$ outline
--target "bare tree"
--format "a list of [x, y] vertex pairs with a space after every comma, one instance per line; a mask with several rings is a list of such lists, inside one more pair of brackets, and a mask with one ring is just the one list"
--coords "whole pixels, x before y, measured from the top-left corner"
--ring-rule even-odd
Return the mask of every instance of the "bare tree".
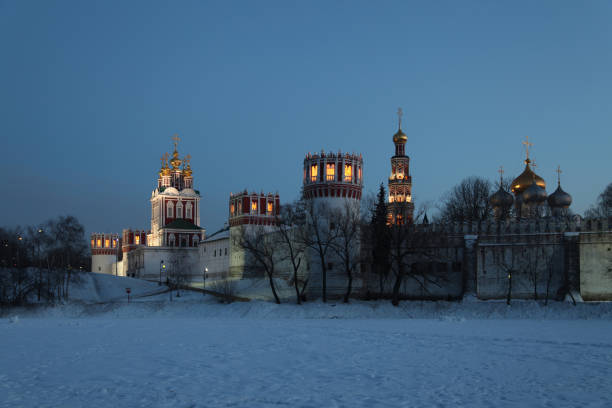
[[275, 231], [277, 235], [279, 246], [284, 249], [285, 256], [283, 258], [289, 260], [291, 264], [293, 272], [293, 277], [292, 282], [295, 289], [297, 304], [301, 304], [308, 281], [307, 277], [300, 279], [299, 274], [300, 268], [304, 259], [305, 251], [305, 246], [302, 241], [298, 238], [303, 236], [306, 223], [306, 216], [303, 200], [292, 204], [283, 205], [280, 216], [277, 219], [277, 227]]
[[612, 217], [612, 183], [610, 183], [598, 197], [596, 204], [590, 207], [585, 213], [585, 218], [603, 218]]
[[48, 262], [63, 272], [56, 273], [56, 281], [58, 297], [66, 299], [69, 297], [69, 290], [71, 282], [77, 283], [79, 280], [79, 275], [74, 273], [82, 270], [87, 246], [84, 236], [84, 228], [74, 216], [61, 216], [54, 220], [48, 221], [45, 229], [49, 231], [47, 239]]
[[444, 238], [443, 233], [435, 231], [417, 230], [414, 224], [395, 224], [388, 227], [390, 250], [391, 269], [395, 278], [392, 290], [392, 305], [398, 306], [400, 298], [400, 288], [405, 279], [409, 279], [417, 283], [424, 293], [429, 293], [428, 284], [441, 288], [441, 283], [447, 281], [446, 270], [439, 270], [435, 264], [449, 262], [447, 258], [436, 251], [437, 248], [443, 247], [442, 242]]
[[362, 221], [359, 209], [359, 203], [355, 201], [345, 202], [344, 207], [332, 211], [331, 214], [336, 224], [336, 239], [331, 242], [331, 249], [338, 257], [342, 262], [347, 279], [347, 289], [344, 298], [344, 302], [347, 303], [352, 291], [353, 278], [354, 272], [360, 260], [360, 247], [359, 242], [360, 226]]
[[306, 221], [304, 230], [300, 239], [302, 244], [311, 249], [317, 254], [321, 268], [322, 290], [322, 298], [323, 302], [327, 302], [327, 277], [328, 267], [327, 262], [329, 253], [338, 233], [331, 215], [331, 210], [328, 204], [324, 201], [318, 202], [311, 200], [306, 200], [304, 205], [306, 216]]
[[[0, 293], [5, 294], [9, 292], [6, 285], [13, 285], [11, 302], [25, 303], [31, 301], [30, 295], [36, 292], [38, 302], [44, 298], [48, 301], [68, 299], [69, 295], [70, 285], [79, 282], [80, 278], [79, 272], [85, 270], [85, 265], [89, 262], [86, 251], [87, 246], [84, 237], [84, 228], [75, 217], [67, 216], [50, 220], [42, 226], [25, 228], [25, 233], [19, 228], [10, 230], [0, 229], [0, 239], [2, 243], [0, 250], [0, 259], [2, 266], [11, 269], [3, 270], [3, 275], [0, 281]], [[46, 269], [46, 276], [43, 280], [43, 273]]]
[[236, 285], [235, 281], [231, 279], [228, 272], [224, 272], [219, 278], [213, 281], [212, 285], [212, 291], [220, 295], [221, 301], [223, 303], [233, 303], [236, 290]]
[[492, 190], [492, 185], [490, 181], [485, 179], [473, 176], [463, 180], [457, 185], [451, 189], [442, 200], [440, 211], [440, 217], [442, 222], [477, 222], [492, 218], [492, 208], [489, 202]]
[[280, 299], [277, 293], [274, 281], [276, 273], [276, 266], [279, 255], [277, 243], [274, 234], [267, 231], [261, 226], [246, 228], [242, 226], [239, 234], [236, 239], [235, 245], [243, 249], [246, 254], [247, 263], [246, 267], [256, 269], [263, 269], [268, 278], [269, 283], [276, 303], [281, 304]]
[[175, 289], [177, 293], [176, 297], [180, 297], [180, 289], [185, 287], [193, 269], [193, 265], [183, 250], [177, 248], [173, 250], [168, 260], [169, 267], [168, 274], [168, 283], [170, 290]]

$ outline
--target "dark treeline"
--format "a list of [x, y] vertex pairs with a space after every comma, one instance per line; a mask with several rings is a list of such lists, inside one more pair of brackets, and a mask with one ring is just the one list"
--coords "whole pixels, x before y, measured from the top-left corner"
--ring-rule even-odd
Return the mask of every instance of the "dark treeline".
[[69, 297], [71, 285], [79, 281], [79, 272], [87, 270], [90, 260], [84, 233], [84, 228], [74, 216], [61, 216], [36, 226], [9, 228], [0, 228], [0, 305], [20, 305], [39, 302], [55, 302], [65, 300]]

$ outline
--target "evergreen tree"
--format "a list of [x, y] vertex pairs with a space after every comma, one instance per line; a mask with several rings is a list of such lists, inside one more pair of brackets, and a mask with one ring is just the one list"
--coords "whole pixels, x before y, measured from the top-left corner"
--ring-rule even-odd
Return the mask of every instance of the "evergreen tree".
[[390, 267], [389, 260], [389, 228], [387, 224], [387, 214], [386, 191], [382, 182], [377, 197], [377, 202], [373, 212], [371, 221], [372, 241], [372, 248], [373, 270], [379, 279], [379, 296], [383, 294], [384, 288], [384, 282], [389, 272]]

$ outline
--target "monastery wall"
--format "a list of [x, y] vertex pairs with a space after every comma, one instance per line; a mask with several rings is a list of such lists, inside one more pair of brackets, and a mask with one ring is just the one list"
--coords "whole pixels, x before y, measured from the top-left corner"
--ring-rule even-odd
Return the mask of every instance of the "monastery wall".
[[609, 231], [589, 231], [579, 235], [578, 247], [579, 251], [580, 279], [580, 292], [583, 299], [589, 301], [612, 300], [612, 233]]

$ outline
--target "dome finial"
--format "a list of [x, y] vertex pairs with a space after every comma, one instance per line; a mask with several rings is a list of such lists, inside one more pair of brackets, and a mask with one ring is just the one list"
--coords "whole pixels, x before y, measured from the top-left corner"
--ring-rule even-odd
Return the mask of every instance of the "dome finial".
[[498, 172], [499, 174], [500, 172], [500, 188], [502, 187], [503, 183], [503, 172], [504, 174], [503, 166], [500, 165]]
[[525, 145], [526, 153], [526, 158], [525, 163], [529, 163], [530, 162], [529, 155], [529, 148], [534, 144], [529, 142], [529, 138], [527, 135], [525, 138], [525, 141], [522, 142], [523, 145]]
[[400, 106], [397, 111], [398, 119], [398, 129], [401, 129], [402, 120], [403, 112], [402, 108]]
[[177, 133], [172, 138], [174, 145], [174, 151], [172, 155], [172, 160], [170, 160], [171, 165], [173, 166], [173, 170], [177, 170], [180, 166], [182, 162], [182, 161], [179, 157], [178, 151], [177, 149], [178, 143], [180, 140]]
[[556, 171], [558, 175], [558, 187], [560, 187], [560, 175], [562, 172], [560, 168], [560, 165], [558, 165], [558, 167]]

